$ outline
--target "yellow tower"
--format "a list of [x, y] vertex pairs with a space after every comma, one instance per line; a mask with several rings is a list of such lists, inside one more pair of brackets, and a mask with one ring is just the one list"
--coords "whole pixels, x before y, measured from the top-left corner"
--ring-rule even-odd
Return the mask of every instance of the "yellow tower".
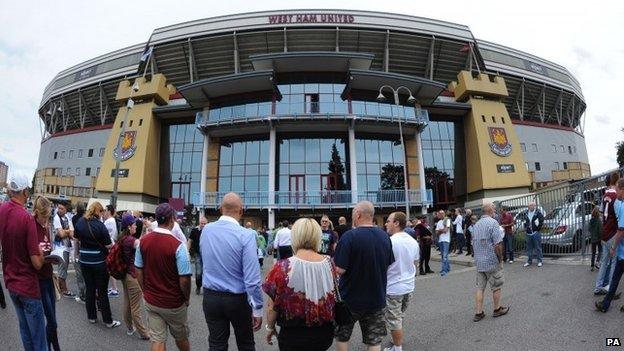
[[501, 99], [509, 95], [503, 77], [485, 74], [474, 75], [467, 71], [463, 71], [458, 74], [458, 81], [449, 83], [449, 90], [454, 91], [456, 101], [467, 102], [473, 106], [468, 116], [464, 121], [464, 127], [466, 151], [467, 196], [468, 202], [486, 198], [493, 200], [502, 197], [526, 193], [531, 182], [520, 147], [518, 138], [507, 110]]
[[[118, 112], [108, 140], [96, 186], [99, 198], [108, 199], [113, 191], [114, 175], [118, 139], [122, 130], [128, 99], [134, 100], [134, 106], [129, 110], [124, 134], [122, 140], [120, 153], [122, 162], [120, 168], [118, 190], [119, 196], [118, 205], [119, 209], [132, 209], [148, 211], [158, 203], [160, 195], [160, 154], [161, 126], [152, 113], [154, 107], [168, 104], [169, 96], [175, 92], [175, 88], [170, 84], [166, 84], [166, 77], [161, 74], [156, 74], [149, 80], [143, 77], [136, 78], [132, 85], [129, 80], [120, 82], [116, 96], [117, 101], [122, 105]], [[138, 90], [132, 90], [134, 85]]]

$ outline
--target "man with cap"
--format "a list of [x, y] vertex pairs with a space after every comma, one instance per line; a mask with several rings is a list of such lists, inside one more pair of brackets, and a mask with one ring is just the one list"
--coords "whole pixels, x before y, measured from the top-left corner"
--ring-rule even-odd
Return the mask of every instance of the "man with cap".
[[22, 343], [25, 350], [46, 350], [47, 346], [44, 311], [41, 297], [37, 271], [43, 266], [44, 260], [39, 244], [36, 225], [34, 217], [28, 213], [24, 207], [30, 195], [30, 183], [26, 177], [16, 176], [9, 181], [7, 188], [11, 199], [0, 206], [0, 240], [2, 248], [3, 275], [7, 289], [16, 311]]
[[186, 244], [179, 241], [171, 232], [175, 222], [175, 210], [166, 202], [157, 207], [155, 214], [158, 227], [141, 238], [140, 243], [136, 251], [135, 264], [137, 279], [143, 291], [148, 317], [148, 324], [152, 350], [165, 350], [167, 339], [167, 329], [171, 333], [179, 350], [184, 351], [190, 350], [188, 319], [187, 313], [189, 304], [192, 274], [190, 260]]

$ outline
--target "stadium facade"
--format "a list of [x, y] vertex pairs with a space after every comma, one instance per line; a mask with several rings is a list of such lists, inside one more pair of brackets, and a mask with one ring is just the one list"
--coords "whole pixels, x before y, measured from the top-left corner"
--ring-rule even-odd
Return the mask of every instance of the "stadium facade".
[[[39, 110], [42, 140], [34, 191], [55, 200], [108, 202], [113, 189], [118, 139], [120, 143], [119, 208], [152, 212], [158, 202], [170, 201], [195, 207], [215, 216], [221, 195], [230, 191], [242, 193], [249, 216], [272, 227], [275, 220], [325, 212], [346, 213], [358, 200], [367, 199], [378, 205], [380, 216], [408, 203], [414, 211], [495, 200], [526, 193], [532, 189], [562, 181], [589, 177], [590, 171], [583, 133], [585, 102], [579, 83], [564, 67], [519, 50], [476, 39], [467, 26], [406, 15], [348, 10], [290, 10], [250, 13], [209, 18], [155, 29], [147, 42], [108, 53], [60, 72], [45, 89]], [[386, 99], [380, 102], [380, 88]]]

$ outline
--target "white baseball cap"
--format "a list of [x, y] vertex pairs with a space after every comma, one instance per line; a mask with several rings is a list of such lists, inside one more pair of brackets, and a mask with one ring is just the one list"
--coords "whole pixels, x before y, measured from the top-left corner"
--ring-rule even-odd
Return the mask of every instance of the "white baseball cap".
[[7, 185], [8, 190], [14, 192], [19, 192], [30, 187], [30, 181], [26, 176], [22, 175], [13, 175], [10, 179]]

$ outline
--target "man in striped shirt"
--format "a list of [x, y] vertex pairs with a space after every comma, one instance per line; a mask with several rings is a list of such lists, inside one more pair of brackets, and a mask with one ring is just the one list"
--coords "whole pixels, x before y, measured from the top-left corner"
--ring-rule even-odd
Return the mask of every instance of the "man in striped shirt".
[[473, 321], [478, 322], [486, 316], [483, 310], [484, 291], [489, 282], [493, 295], [493, 300], [494, 308], [493, 317], [498, 317], [507, 313], [510, 308], [501, 306], [502, 286], [504, 282], [503, 265], [503, 252], [502, 243], [503, 237], [502, 232], [497, 220], [493, 218], [495, 211], [493, 204], [489, 203], [485, 203], [481, 209], [484, 214], [478, 222], [474, 225], [472, 242], [474, 253], [475, 265], [477, 270], [476, 283], [476, 311]]

